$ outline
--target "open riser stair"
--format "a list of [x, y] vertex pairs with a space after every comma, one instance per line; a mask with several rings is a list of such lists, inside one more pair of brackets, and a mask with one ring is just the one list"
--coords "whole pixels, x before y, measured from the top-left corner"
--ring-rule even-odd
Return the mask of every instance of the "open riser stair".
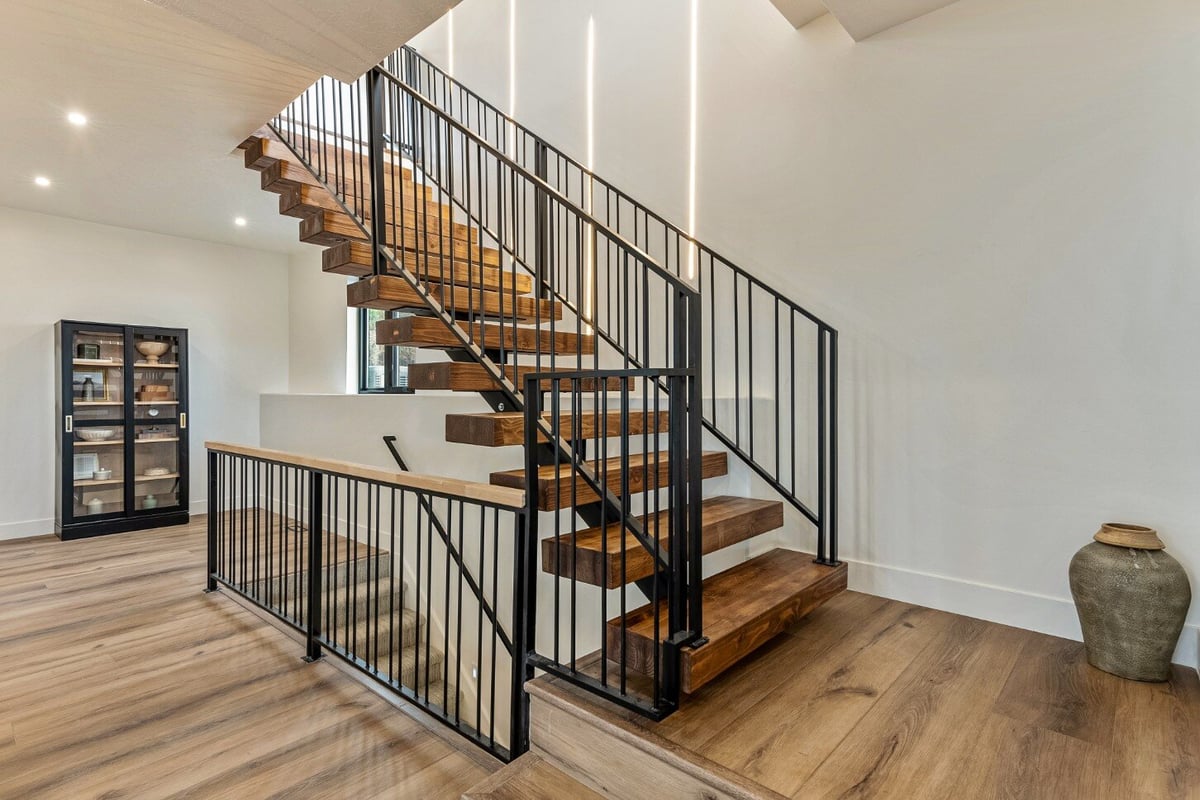
[[[407, 386], [414, 391], [478, 392], [492, 411], [445, 415], [445, 441], [459, 445], [513, 449], [512, 467], [490, 473], [491, 485], [525, 493], [524, 529], [532, 539], [517, 559], [517, 605], [550, 595], [552, 610], [540, 606], [537, 642], [514, 635], [526, 671], [536, 667], [653, 719], [662, 717], [846, 586], [846, 569], [836, 555], [836, 331], [642, 207], [623, 217], [613, 210], [633, 201], [475, 97], [407, 49], [350, 86], [324, 78], [319, 91], [356, 99], [367, 118], [351, 130], [317, 104], [296, 102], [243, 144], [246, 167], [260, 173], [260, 188], [278, 194], [280, 213], [297, 219], [299, 240], [323, 247], [322, 270], [354, 278], [345, 288], [348, 307], [386, 312], [374, 331], [376, 343], [443, 353], [446, 360], [410, 365]], [[817, 534], [813, 554], [777, 547], [705, 576], [703, 556], [748, 552], [751, 539], [783, 530], [788, 508]], [[377, 636], [369, 611], [336, 623], [357, 649], [428, 637], [429, 621], [415, 614]], [[723, 480], [739, 463], [771, 498], [732, 496]], [[773, 381], [776, 399], [756, 423], [755, 360]], [[549, 766], [528, 761], [511, 780], [557, 781]], [[770, 328], [772, 339], [741, 341], [752, 324]], [[527, 147], [494, 138], [507, 129], [522, 131]], [[595, 205], [575, 185], [594, 187], [610, 200]], [[450, 91], [461, 92], [465, 106], [444, 105]], [[386, 604], [403, 595], [402, 588], [375, 599]], [[796, 430], [814, 419], [818, 432]]]

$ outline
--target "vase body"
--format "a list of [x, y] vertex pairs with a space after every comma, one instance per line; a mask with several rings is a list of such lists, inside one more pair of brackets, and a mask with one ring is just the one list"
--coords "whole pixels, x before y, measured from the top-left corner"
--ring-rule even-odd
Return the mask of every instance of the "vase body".
[[1164, 681], [1169, 678], [1171, 661], [1191, 600], [1190, 584], [1182, 566], [1162, 549], [1140, 549], [1113, 545], [1095, 541], [1081, 548], [1071, 561], [1069, 573], [1071, 589], [1080, 621], [1089, 663], [1102, 670], [1130, 679], [1142, 681]]

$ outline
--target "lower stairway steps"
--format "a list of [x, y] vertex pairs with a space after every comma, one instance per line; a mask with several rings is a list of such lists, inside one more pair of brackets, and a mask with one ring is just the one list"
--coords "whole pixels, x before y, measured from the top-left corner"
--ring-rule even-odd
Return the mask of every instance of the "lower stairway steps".
[[[583, 476], [567, 463], [539, 467], [535, 486], [525, 487], [525, 469], [492, 472], [489, 479], [492, 484], [535, 492], [539, 511], [552, 511], [598, 501], [599, 496]], [[602, 482], [606, 472], [610, 480], [610, 489], [616, 490], [622, 470], [627, 468], [628, 491], [632, 494], [669, 486], [670, 461], [666, 452], [648, 454], [634, 453], [625, 458], [617, 457], [602, 461], [588, 460], [587, 465]], [[705, 479], [727, 475], [728, 454], [724, 451], [707, 451], [701, 454], [701, 477]]]
[[[684, 693], [693, 693], [847, 586], [847, 565], [828, 566], [815, 563], [812, 555], [792, 550], [774, 549], [706, 579], [703, 584], [703, 634], [709, 641], [698, 647], [681, 650], [681, 688]], [[652, 671], [660, 644], [655, 638], [655, 615], [653, 605], [648, 604], [608, 623], [605, 636], [609, 659], [619, 664], [623, 661], [630, 670], [647, 674]], [[660, 630], [665, 634], [668, 616], [666, 600], [659, 603]]]
[[[579, 414], [560, 413], [557, 429], [564, 438], [577, 440], [615, 437], [625, 433], [638, 436], [645, 434], [651, 436], [667, 432], [669, 415], [664, 410], [656, 414], [642, 410], [630, 411], [624, 419], [621, 410], [604, 411], [586, 410]], [[524, 412], [494, 412], [474, 414], [447, 414], [445, 420], [445, 441], [489, 447], [523, 445], [525, 441]], [[549, 441], [544, 433], [539, 433], [539, 441]], [[543, 418], [550, 421], [552, 414], [546, 413]]]
[[[618, 522], [607, 526], [590, 528], [571, 536], [542, 538], [542, 568], [544, 572], [611, 589], [654, 575], [654, 560], [633, 534], [623, 530], [625, 525]], [[702, 554], [708, 554], [781, 527], [784, 522], [782, 502], [730, 496], [717, 496], [702, 500]], [[670, 544], [670, 513], [664, 511], [657, 514], [640, 516], [644, 531], [651, 539], [657, 536], [664, 551]]]

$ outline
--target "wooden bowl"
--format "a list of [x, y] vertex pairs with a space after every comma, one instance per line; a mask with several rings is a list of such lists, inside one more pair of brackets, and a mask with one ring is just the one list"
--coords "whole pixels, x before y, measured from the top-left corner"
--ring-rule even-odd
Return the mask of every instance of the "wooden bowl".
[[136, 342], [135, 349], [146, 358], [149, 363], [158, 363], [160, 357], [170, 349], [170, 345], [166, 342], [145, 340]]

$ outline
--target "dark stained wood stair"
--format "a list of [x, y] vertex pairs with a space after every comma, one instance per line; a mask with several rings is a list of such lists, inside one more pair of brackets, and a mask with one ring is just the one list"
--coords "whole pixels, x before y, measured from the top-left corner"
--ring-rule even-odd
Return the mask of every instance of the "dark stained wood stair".
[[[524, 445], [525, 437], [524, 412], [495, 412], [476, 414], [447, 414], [445, 441], [489, 447]], [[626, 421], [619, 410], [608, 410], [607, 412], [585, 411], [576, 419], [574, 414], [564, 413], [559, 415], [562, 434], [575, 439], [595, 439], [605, 435], [615, 437], [623, 433], [640, 436], [644, 433], [651, 436], [668, 431], [668, 412], [659, 411], [656, 423], [654, 412], [630, 411]], [[539, 434], [539, 441], [549, 441], [545, 434]], [[621, 426], [624, 420], [628, 426]], [[544, 417], [550, 419], [548, 412]]]
[[[377, 344], [450, 351], [452, 361], [409, 365], [409, 389], [493, 393], [502, 387], [480, 360], [490, 359], [521, 392], [530, 372], [577, 368], [585, 356], [597, 356], [597, 336], [575, 321], [555, 327], [542, 325], [563, 318], [563, 304], [533, 296], [535, 282], [524, 266], [506, 267], [496, 244], [441, 199], [449, 196], [392, 160], [385, 164], [387, 212], [399, 217], [386, 236], [400, 235], [399, 248], [384, 275], [374, 275], [374, 254], [369, 237], [370, 196], [353, 182], [364, 174], [350, 164], [364, 155], [309, 141], [302, 145], [330, 163], [343, 158], [339, 172], [350, 180], [330, 178], [329, 189], [269, 132], [244, 141], [246, 167], [260, 172], [260, 187], [279, 195], [279, 213], [299, 219], [300, 240], [323, 246], [322, 270], [360, 279], [346, 286], [349, 307], [415, 311], [415, 315], [381, 320], [376, 327]], [[683, 691], [695, 692], [846, 586], [846, 567], [817, 565], [808, 554], [778, 548], [709, 577], [703, 582], [704, 644], [681, 650]], [[528, 490], [540, 512], [573, 509], [593, 526], [572, 535], [542, 540], [542, 572], [607, 590], [653, 578], [653, 557], [620, 521], [597, 527], [600, 496], [569, 464], [540, 466], [533, 486], [526, 486], [524, 467], [491, 473], [491, 484]], [[700, 548], [706, 556], [779, 528], [785, 524], [782, 501], [716, 495], [701, 501]], [[670, 486], [668, 453], [653, 451], [597, 460], [605, 454], [592, 445], [587, 466], [615, 496], [622, 491], [622, 467], [627, 467], [624, 489], [647, 509], [654, 509], [652, 493]], [[582, 443], [589, 439], [646, 436], [649, 448], [663, 447], [655, 434], [668, 432], [668, 414], [641, 410], [585, 409], [576, 420], [569, 412], [558, 416], [559, 433]], [[609, 620], [597, 615], [611, 661], [648, 673], [662, 644], [655, 637], [653, 607], [646, 605]], [[524, 445], [524, 415], [509, 409], [490, 413], [445, 415], [446, 441], [484, 447]], [[668, 511], [641, 515], [643, 530], [667, 548], [672, 533]], [[712, 450], [701, 455], [701, 479], [724, 476], [728, 468], [728, 452]], [[637, 380], [614, 378], [581, 380], [581, 391], [633, 389]], [[439, 307], [457, 317], [454, 325], [426, 313]], [[662, 633], [668, 628], [665, 602], [659, 610]], [[345, 209], [366, 214], [361, 227]], [[478, 796], [505, 796], [497, 783], [493, 793]], [[505, 788], [524, 787], [520, 778]]]
[[[415, 390], [443, 390], [467, 392], [482, 392], [497, 389], [497, 383], [482, 364], [471, 362], [438, 362], [413, 364], [408, 366], [408, 387]], [[613, 392], [621, 391], [622, 378], [612, 377], [601, 380], [588, 378], [579, 381], [581, 391], [590, 392], [602, 387]], [[505, 365], [504, 376], [515, 383], [519, 388], [523, 388], [526, 375], [537, 371], [537, 367]], [[551, 381], [541, 381], [542, 391], [552, 391]], [[572, 390], [568, 382], [561, 382], [558, 387], [563, 391]], [[636, 388], [636, 379], [628, 378], [627, 382], [631, 391]]]
[[[471, 335], [473, 342], [484, 349], [506, 349], [529, 353], [548, 352], [552, 348], [560, 353], [572, 354], [578, 351], [587, 354], [594, 353], [595, 335], [530, 328], [517, 328], [514, 333], [513, 326], [479, 322], [474, 323], [462, 322], [459, 327]], [[461, 348], [463, 344], [445, 325], [433, 318], [411, 316], [380, 321], [376, 330], [378, 344], [409, 346], [436, 349]]]
[[[826, 566], [815, 563], [812, 555], [785, 549], [775, 549], [708, 578], [703, 583], [704, 634], [709, 640], [700, 647], [681, 649], [681, 687], [686, 694], [696, 691], [847, 586], [847, 565]], [[610, 620], [606, 632], [606, 643], [610, 660], [620, 663], [623, 659], [630, 670], [647, 673], [652, 669], [659, 642], [655, 641], [655, 617], [653, 607], [649, 604], [628, 613], [623, 619]], [[665, 600], [659, 606], [661, 630], [666, 631], [668, 612]]]
[[[459, 310], [463, 313], [484, 314], [528, 321], [537, 319], [548, 320], [561, 318], [561, 305], [557, 302], [523, 296], [513, 297], [496, 291], [478, 290], [453, 285], [440, 289], [431, 289], [434, 299], [442, 303], [449, 312]], [[369, 277], [347, 285], [347, 305], [351, 307], [390, 310], [423, 310], [427, 308], [427, 302], [405, 278], [391, 275]]]
[[[567, 464], [540, 466], [535, 487], [525, 487], [525, 469], [493, 472], [489, 481], [495, 485], [524, 489], [534, 492], [539, 510], [550, 511], [596, 502], [599, 497], [584, 477]], [[630, 493], [639, 493], [656, 488], [666, 488], [669, 484], [669, 462], [666, 451], [652, 454], [631, 454], [626, 461], [619, 457], [600, 462], [589, 460], [587, 465], [599, 478], [607, 470], [610, 491], [619, 488], [620, 483], [618, 479], [624, 466], [628, 465], [628, 486]], [[726, 475], [728, 454], [723, 451], [705, 451], [701, 457], [701, 472], [704, 479]]]
[[[653, 575], [653, 559], [632, 534], [624, 530], [624, 523], [617, 522], [607, 526], [590, 528], [571, 536], [551, 537], [542, 540], [542, 571], [612, 589]], [[782, 502], [730, 496], [718, 496], [702, 500], [702, 554], [708, 554], [781, 527], [784, 521]], [[664, 511], [657, 514], [644, 515], [639, 518], [647, 535], [659, 539], [662, 548], [668, 548], [670, 537], [670, 514]]]

